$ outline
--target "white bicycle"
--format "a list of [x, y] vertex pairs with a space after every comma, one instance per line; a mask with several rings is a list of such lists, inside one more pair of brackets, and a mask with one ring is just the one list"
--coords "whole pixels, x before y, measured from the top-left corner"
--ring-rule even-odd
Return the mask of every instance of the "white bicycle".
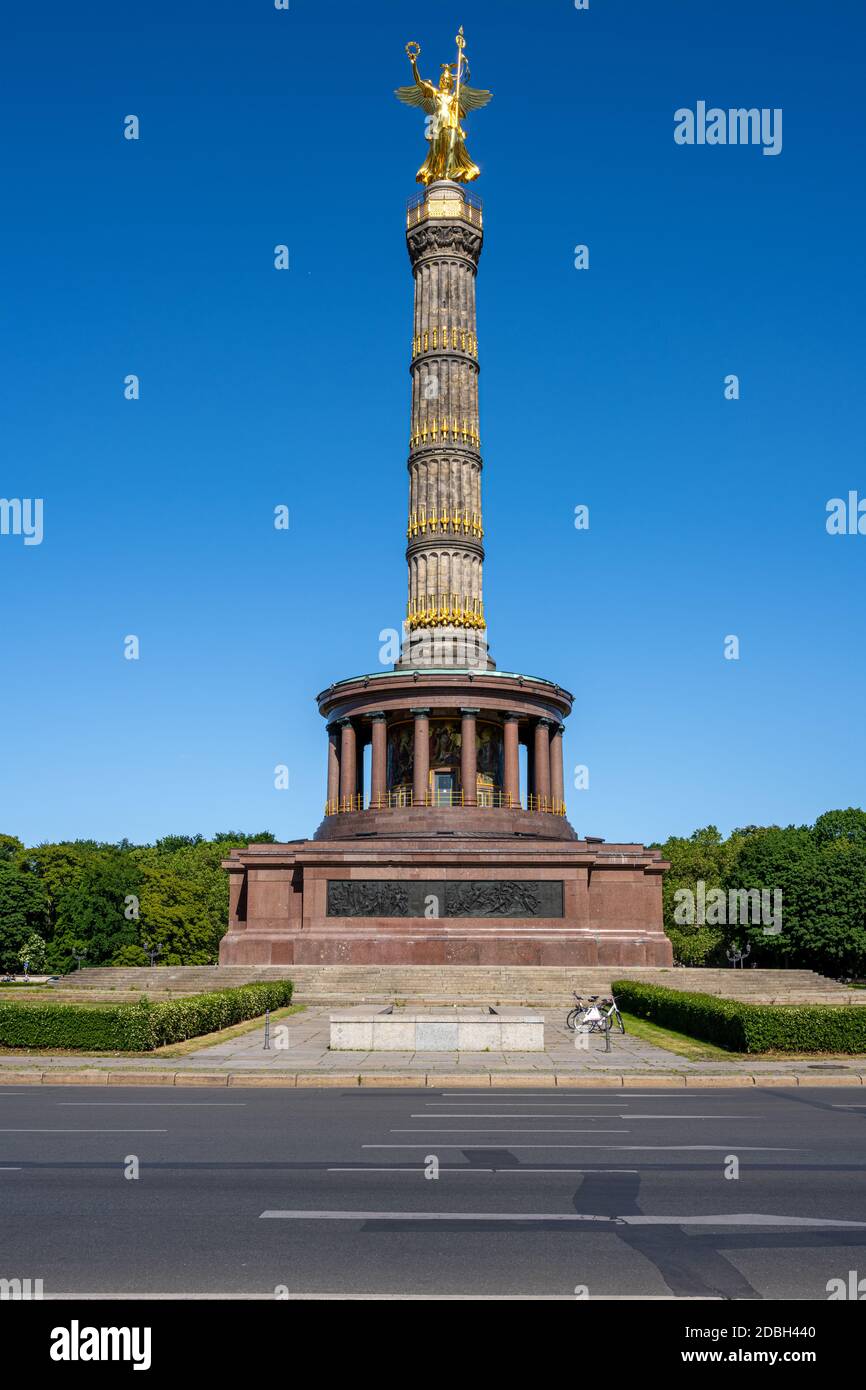
[[567, 1016], [566, 1027], [572, 1030], [577, 1029], [587, 1032], [605, 1032], [616, 1026], [623, 1035], [625, 1031], [623, 1019], [614, 998], [602, 998], [598, 996], [590, 996], [584, 1005], [581, 996], [574, 993], [576, 1003]]

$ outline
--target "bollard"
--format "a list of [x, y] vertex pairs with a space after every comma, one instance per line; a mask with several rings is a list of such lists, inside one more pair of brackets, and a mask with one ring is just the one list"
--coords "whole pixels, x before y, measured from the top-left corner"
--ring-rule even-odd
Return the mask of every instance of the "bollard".
[[265, 1026], [264, 1047], [265, 1051], [270, 1049], [270, 1028], [269, 1009], [266, 1009]]
[[605, 1051], [609, 1054], [611, 1051], [611, 1043], [610, 1039], [611, 1029], [610, 1016], [605, 1016]]

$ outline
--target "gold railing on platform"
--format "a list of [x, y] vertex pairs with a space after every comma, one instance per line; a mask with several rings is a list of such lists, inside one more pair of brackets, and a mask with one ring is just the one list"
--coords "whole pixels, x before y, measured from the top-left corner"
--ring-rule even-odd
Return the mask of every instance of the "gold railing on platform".
[[325, 815], [328, 816], [340, 813], [345, 813], [355, 811], [362, 811], [364, 808], [362, 794], [356, 794], [355, 796], [339, 798], [331, 800], [327, 800], [325, 804]]
[[542, 797], [531, 794], [528, 798], [527, 810], [561, 816], [566, 816], [566, 809], [564, 801], [557, 800], [551, 797]]
[[481, 229], [483, 224], [481, 199], [467, 190], [463, 190], [461, 199], [429, 197], [426, 192], [420, 193], [409, 200], [407, 207], [407, 228], [430, 218], [443, 218], [464, 220]]
[[[401, 787], [369, 799], [365, 807], [361, 796], [330, 800], [325, 803], [325, 816], [355, 811], [399, 809], [403, 808], [472, 806], [481, 809], [524, 809], [522, 801], [509, 793], [493, 788], [478, 788], [475, 803], [470, 802], [462, 791], [430, 790], [421, 797], [416, 797], [411, 787]], [[530, 795], [527, 800], [526, 809], [533, 812], [565, 816], [566, 812], [565, 802], [551, 798]]]

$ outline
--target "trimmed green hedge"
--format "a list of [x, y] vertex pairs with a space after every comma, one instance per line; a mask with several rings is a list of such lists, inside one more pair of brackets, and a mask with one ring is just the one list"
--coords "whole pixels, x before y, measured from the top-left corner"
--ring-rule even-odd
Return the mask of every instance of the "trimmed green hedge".
[[854, 1005], [789, 1005], [750, 1003], [623, 980], [614, 982], [612, 987], [619, 1006], [635, 1016], [734, 1051], [752, 1053], [768, 1051], [866, 1053], [866, 1007]]
[[169, 1000], [151, 1001], [145, 997], [135, 1003], [101, 1006], [40, 1002], [26, 1003], [0, 1002], [0, 1046], [10, 1047], [78, 1049], [88, 1051], [147, 1051], [221, 1029], [291, 1004], [293, 985], [289, 979], [270, 983], [258, 983]]

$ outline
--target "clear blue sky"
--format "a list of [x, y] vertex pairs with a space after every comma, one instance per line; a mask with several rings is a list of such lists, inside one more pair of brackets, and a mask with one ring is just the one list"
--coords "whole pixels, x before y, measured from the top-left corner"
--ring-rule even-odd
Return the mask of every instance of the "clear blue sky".
[[[569, 793], [571, 819], [581, 833], [650, 840], [702, 826], [810, 820], [827, 808], [864, 803], [864, 536], [832, 538], [825, 531], [826, 500], [866, 486], [864, 462], [864, 8], [853, 0], [732, 0], [713, 6], [686, 0], [593, 0], [585, 13], [566, 0], [418, 4], [296, 0], [282, 13], [265, 0], [151, 0], [146, 6], [48, 1], [6, 15], [2, 154], [5, 353], [0, 496], [45, 499], [44, 543], [1, 536], [3, 744], [0, 829], [30, 841], [270, 828], [282, 839], [313, 833], [324, 801], [326, 736], [313, 696], [333, 680], [378, 668], [378, 633], [403, 617], [412, 280], [404, 243], [404, 206], [425, 150], [421, 118], [391, 96], [408, 75], [404, 43], [419, 40], [425, 73], [452, 57], [457, 24], [465, 25], [474, 85], [492, 87], [496, 99], [468, 123], [487, 223], [479, 286], [487, 614], [498, 667], [548, 676], [575, 692], [565, 763], [590, 766], [590, 790]], [[697, 104], [783, 108], [783, 150], [675, 145], [673, 112]], [[123, 400], [123, 378], [140, 374], [141, 400]], [[290, 246], [291, 270], [273, 270], [275, 244]], [[290, 506], [291, 530], [273, 530], [273, 507]], [[590, 505], [590, 531], [574, 531], [575, 504]], [[590, 271], [573, 269], [575, 244], [590, 245]], [[741, 400], [723, 400], [726, 374], [740, 375]], [[274, 764], [289, 765], [289, 791], [273, 789]], [[123, 139], [125, 115], [141, 118], [140, 141]], [[739, 635], [740, 661], [723, 659], [725, 635]], [[140, 637], [140, 661], [123, 659], [125, 635]]]

